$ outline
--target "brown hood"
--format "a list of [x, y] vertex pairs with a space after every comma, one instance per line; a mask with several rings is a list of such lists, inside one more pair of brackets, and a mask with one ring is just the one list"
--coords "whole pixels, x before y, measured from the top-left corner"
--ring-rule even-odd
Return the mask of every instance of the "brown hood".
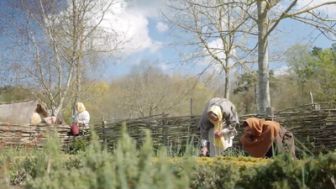
[[248, 152], [251, 156], [256, 157], [264, 157], [265, 155], [272, 145], [273, 142], [279, 133], [280, 127], [279, 123], [278, 123], [274, 121], [266, 121], [262, 119], [254, 118], [249, 118], [244, 121], [247, 123], [247, 127], [244, 130], [244, 132], [240, 140], [242, 144], [244, 150]]

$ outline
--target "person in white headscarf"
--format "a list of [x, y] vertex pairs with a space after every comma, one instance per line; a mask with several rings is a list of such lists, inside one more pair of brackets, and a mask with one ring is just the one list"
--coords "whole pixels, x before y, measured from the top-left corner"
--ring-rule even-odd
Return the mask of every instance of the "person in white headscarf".
[[83, 103], [82, 102], [78, 102], [76, 105], [76, 109], [77, 113], [75, 117], [75, 122], [79, 124], [79, 126], [85, 129], [88, 129], [89, 128], [90, 116], [89, 112], [86, 109]]
[[238, 113], [237, 115], [236, 109], [233, 103], [227, 99], [215, 97], [209, 100], [204, 110], [199, 123], [201, 142], [201, 149], [200, 156], [209, 156], [211, 157], [220, 155], [223, 151], [232, 146], [233, 139], [237, 134], [235, 127], [239, 122]]

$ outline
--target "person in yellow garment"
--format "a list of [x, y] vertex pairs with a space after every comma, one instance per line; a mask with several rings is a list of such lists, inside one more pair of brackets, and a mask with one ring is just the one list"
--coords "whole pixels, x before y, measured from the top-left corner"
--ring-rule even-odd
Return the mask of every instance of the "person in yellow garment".
[[262, 119], [253, 117], [246, 119], [243, 123], [244, 130], [240, 140], [243, 150], [244, 150], [254, 157], [265, 158], [273, 157], [277, 153], [288, 153], [295, 158], [295, 152], [294, 137], [292, 133], [283, 127], [276, 121], [269, 121]]
[[239, 120], [237, 112], [235, 107], [232, 102], [227, 99], [215, 97], [209, 100], [204, 110], [199, 123], [201, 142], [201, 149], [200, 156], [208, 156], [212, 157], [216, 156], [221, 155], [223, 151], [232, 146], [233, 138], [237, 135], [237, 131], [235, 130], [235, 126], [239, 124]]

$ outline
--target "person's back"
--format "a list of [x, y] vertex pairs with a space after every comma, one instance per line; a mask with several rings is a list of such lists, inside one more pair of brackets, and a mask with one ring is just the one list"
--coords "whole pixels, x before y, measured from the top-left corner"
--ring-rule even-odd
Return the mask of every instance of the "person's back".
[[276, 153], [278, 154], [282, 153], [286, 153], [292, 156], [292, 157], [296, 157], [295, 148], [294, 136], [292, 132], [281, 126], [280, 129], [278, 137], [276, 139], [274, 144], [276, 149]]
[[232, 102], [227, 99], [215, 97], [215, 98], [210, 99], [206, 105], [200, 120], [199, 124], [201, 139], [201, 154], [206, 155], [210, 151], [210, 156], [214, 156], [218, 155], [227, 148], [232, 146], [232, 140], [236, 133], [234, 126], [239, 123], [239, 119], [235, 107]]
[[87, 129], [89, 128], [90, 116], [89, 112], [86, 109], [83, 103], [79, 102], [76, 105], [77, 114], [76, 115], [75, 122], [77, 122], [82, 128]]
[[291, 132], [289, 132], [276, 121], [269, 121], [262, 119], [252, 117], [245, 120], [243, 124], [244, 130], [242, 137], [241, 135], [240, 141], [244, 150], [254, 157], [271, 157], [275, 155], [274, 153], [278, 154], [281, 153], [288, 153], [294, 157], [295, 157], [295, 153], [294, 138]]
[[78, 123], [83, 124], [83, 125], [85, 128], [89, 128], [89, 126], [90, 116], [88, 111], [84, 111], [79, 113], [77, 118], [78, 122]]

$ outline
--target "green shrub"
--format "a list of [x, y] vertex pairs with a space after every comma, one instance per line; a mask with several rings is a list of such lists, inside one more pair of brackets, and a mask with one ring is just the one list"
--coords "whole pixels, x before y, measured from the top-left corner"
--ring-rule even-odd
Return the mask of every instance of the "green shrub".
[[[18, 179], [21, 174], [26, 175], [23, 179], [25, 188], [35, 189], [36, 188], [48, 188], [52, 189], [65, 188], [87, 189], [116, 188], [141, 188], [145, 189], [149, 188], [189, 188], [188, 176], [183, 169], [181, 170], [171, 166], [165, 149], [160, 150], [156, 158], [154, 155], [150, 136], [148, 132], [142, 148], [138, 150], [134, 141], [124, 132], [114, 152], [110, 153], [105, 150], [101, 147], [97, 137], [93, 134], [91, 142], [84, 151], [80, 151], [75, 155], [67, 155], [62, 153], [60, 149], [55, 147], [58, 144], [54, 141], [50, 141], [45, 148], [33, 156], [27, 157], [18, 165], [19, 169], [12, 178]], [[20, 184], [14, 182], [12, 184]]]
[[80, 137], [76, 137], [70, 144], [68, 147], [67, 152], [70, 154], [76, 154], [81, 151], [85, 151], [86, 149], [89, 144], [89, 140], [86, 138]]
[[262, 189], [277, 188], [284, 188], [282, 189], [291, 188], [335, 188], [334, 178], [336, 174], [336, 152], [332, 152], [326, 155], [322, 155], [316, 158], [309, 158], [301, 160], [294, 160], [287, 156], [281, 156], [277, 157], [266, 166], [259, 166], [255, 168], [255, 172], [252, 176], [247, 174], [242, 174], [242, 179], [238, 184], [244, 188], [258, 188]]
[[279, 188], [283, 189], [292, 188], [335, 188], [336, 162], [336, 152], [330, 152], [330, 154], [322, 155], [316, 158], [312, 157], [301, 160], [295, 160], [285, 155], [279, 156], [273, 159], [266, 159], [243, 157], [230, 157], [208, 158], [198, 158], [197, 163], [191, 176], [191, 188], [237, 188], [252, 189], [256, 188], [264, 189]]
[[96, 135], [92, 133], [90, 142], [84, 149], [75, 154], [65, 154], [61, 149], [56, 136], [51, 136], [43, 149], [28, 153], [23, 151], [14, 151], [0, 155], [0, 159], [5, 176], [1, 182], [9, 187], [8, 177], [12, 185], [19, 185], [25, 188], [33, 189], [37, 188], [64, 189], [120, 189], [134, 188], [145, 189], [159, 188], [168, 189], [182, 189], [232, 188], [243, 189], [256, 188], [260, 189], [267, 188], [335, 188], [336, 162], [336, 151], [316, 157], [309, 157], [299, 160], [294, 160], [285, 155], [270, 159], [266, 159], [238, 156], [224, 156], [215, 158], [195, 157], [192, 149], [187, 148], [182, 157], [171, 157], [169, 150], [162, 148], [154, 153], [152, 141], [148, 130], [141, 149], [137, 149], [135, 142], [124, 130], [115, 150], [111, 153], [102, 147]]

